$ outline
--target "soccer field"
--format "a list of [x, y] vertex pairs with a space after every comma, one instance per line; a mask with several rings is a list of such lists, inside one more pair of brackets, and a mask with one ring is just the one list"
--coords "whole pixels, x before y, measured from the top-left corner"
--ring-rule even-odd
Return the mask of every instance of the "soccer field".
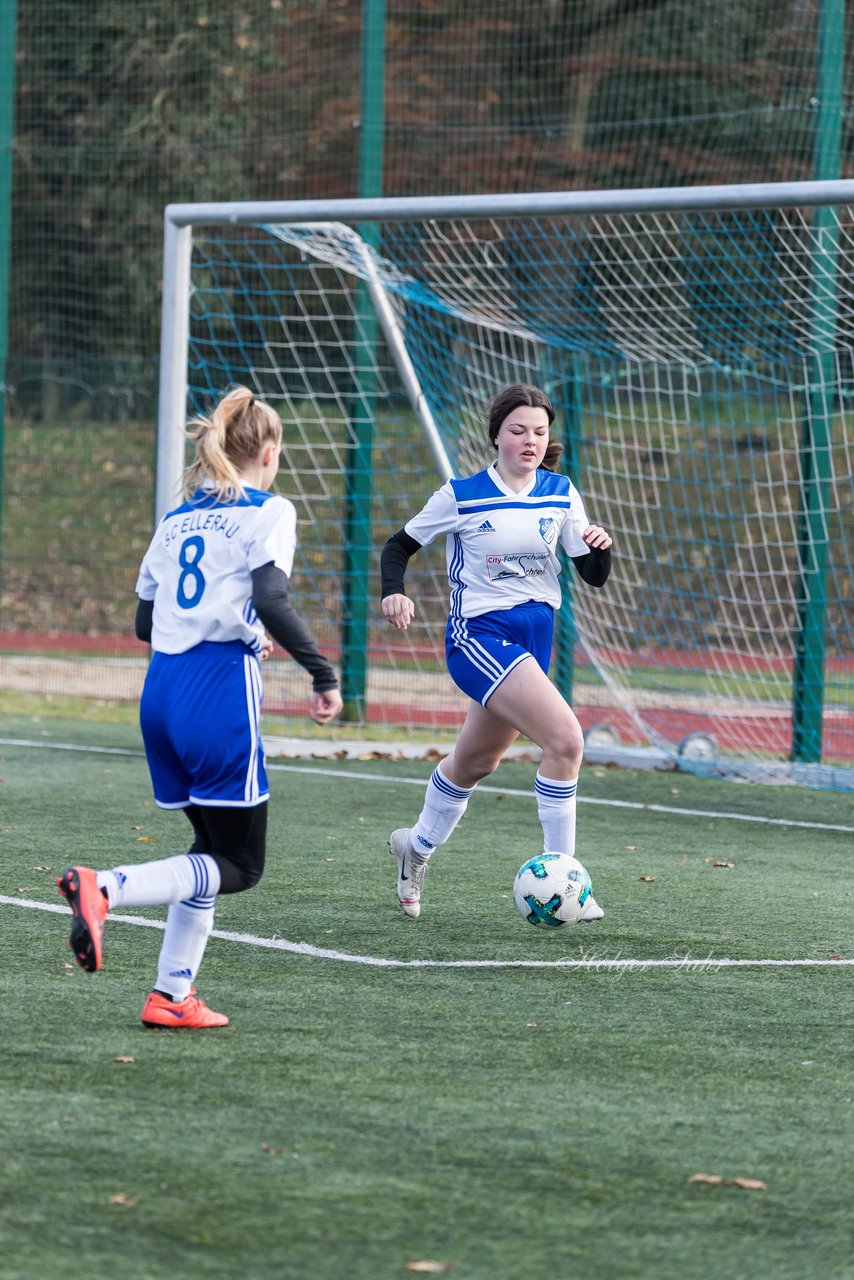
[[681, 775], [584, 767], [579, 788], [579, 850], [607, 916], [596, 925], [551, 931], [531, 929], [512, 907], [513, 873], [540, 845], [531, 764], [507, 763], [476, 793], [453, 841], [434, 858], [418, 923], [399, 912], [387, 833], [415, 817], [431, 764], [411, 761], [272, 761], [268, 871], [252, 893], [221, 899], [199, 986], [208, 1004], [231, 1015], [229, 1029], [204, 1033], [145, 1032], [138, 1016], [153, 979], [164, 910], [137, 911], [108, 920], [103, 972], [84, 975], [67, 950], [68, 915], [53, 882], [70, 860], [101, 866], [168, 855], [188, 847], [189, 824], [153, 806], [145, 762], [133, 727], [7, 718], [0, 743], [0, 905], [4, 1026], [0, 1056], [0, 1277], [4, 1280], [162, 1280], [231, 1277], [253, 1280], [383, 1280], [425, 1271], [466, 1280], [796, 1280], [850, 1280], [854, 1277], [852, 1007], [854, 948], [854, 817], [850, 796], [715, 782]]

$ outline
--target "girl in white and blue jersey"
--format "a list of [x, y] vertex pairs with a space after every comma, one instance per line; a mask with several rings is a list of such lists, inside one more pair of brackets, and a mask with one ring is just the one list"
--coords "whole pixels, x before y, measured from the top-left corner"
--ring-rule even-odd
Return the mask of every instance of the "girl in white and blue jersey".
[[335, 672], [319, 651], [287, 597], [296, 544], [296, 513], [291, 501], [269, 492], [278, 470], [283, 425], [277, 413], [242, 386], [228, 392], [210, 415], [193, 420], [188, 433], [197, 455], [184, 477], [185, 500], [160, 521], [138, 572], [136, 635], [154, 649], [140, 703], [141, 728], [157, 806], [184, 811], [195, 835], [188, 854], [99, 872], [80, 866], [69, 867], [56, 883], [73, 910], [70, 944], [79, 964], [88, 971], [100, 969], [104, 921], [110, 908], [170, 904], [155, 988], [146, 999], [141, 1015], [144, 1026], [190, 1028], [226, 1026], [229, 1018], [208, 1008], [195, 994], [194, 982], [213, 923], [216, 896], [252, 888], [261, 877], [265, 862], [268, 789], [260, 727], [262, 686], [260, 662], [272, 650], [271, 636], [308, 671], [314, 684], [308, 714], [321, 725], [338, 715], [342, 705]]
[[[555, 613], [560, 606], [558, 546], [563, 547], [585, 584], [601, 588], [609, 575], [612, 539], [602, 527], [589, 522], [579, 493], [567, 477], [553, 472], [563, 446], [548, 439], [555, 409], [540, 388], [516, 383], [498, 394], [489, 412], [489, 438], [498, 456], [488, 468], [467, 479], [451, 479], [432, 495], [422, 510], [386, 542], [381, 558], [383, 614], [396, 629], [407, 629], [416, 607], [405, 593], [404, 574], [411, 555], [441, 535], [445, 536], [451, 608], [446, 633], [446, 657], [450, 675], [471, 700], [457, 744], [429, 780], [422, 812], [414, 827], [394, 830], [388, 845], [398, 864], [398, 899], [406, 915], [417, 919], [428, 861], [437, 846], [445, 843], [462, 816], [476, 783], [496, 769], [503, 755], [521, 732], [543, 750], [534, 785], [546, 851], [575, 854], [576, 789], [583, 749], [582, 731], [575, 714], [548, 677]], [[591, 896], [583, 920], [599, 919], [604, 913]]]

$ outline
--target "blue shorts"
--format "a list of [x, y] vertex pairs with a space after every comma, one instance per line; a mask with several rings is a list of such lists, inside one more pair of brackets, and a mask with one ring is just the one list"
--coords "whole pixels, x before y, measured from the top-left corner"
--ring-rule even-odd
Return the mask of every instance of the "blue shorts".
[[446, 659], [450, 675], [459, 688], [471, 698], [485, 706], [491, 696], [510, 672], [527, 657], [533, 657], [544, 672], [548, 672], [551, 656], [554, 627], [554, 609], [542, 602], [528, 602], [509, 609], [490, 612], [473, 618], [449, 618], [446, 635]]
[[140, 723], [156, 804], [164, 809], [184, 808], [191, 804], [226, 807], [253, 807], [265, 801], [269, 794], [260, 729], [262, 685], [259, 660], [242, 642], [205, 642], [181, 654], [154, 653], [145, 681], [140, 704]]

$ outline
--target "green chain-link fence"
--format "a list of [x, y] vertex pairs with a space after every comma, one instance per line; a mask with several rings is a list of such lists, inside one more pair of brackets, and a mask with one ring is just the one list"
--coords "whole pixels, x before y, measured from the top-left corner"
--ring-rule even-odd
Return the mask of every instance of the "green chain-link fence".
[[[124, 662], [137, 561], [151, 531], [164, 207], [169, 202], [355, 196], [369, 155], [387, 195], [574, 190], [790, 180], [854, 175], [854, 139], [850, 125], [854, 69], [842, 0], [383, 0], [233, 0], [220, 4], [117, 0], [0, 0], [0, 18], [14, 40], [14, 75], [4, 77], [0, 179], [0, 231], [7, 226], [9, 273], [0, 554], [0, 644], [7, 655], [80, 647]], [[367, 17], [384, 29], [381, 115], [374, 143], [359, 134], [366, 102], [378, 107], [377, 83], [364, 83], [362, 38]]]

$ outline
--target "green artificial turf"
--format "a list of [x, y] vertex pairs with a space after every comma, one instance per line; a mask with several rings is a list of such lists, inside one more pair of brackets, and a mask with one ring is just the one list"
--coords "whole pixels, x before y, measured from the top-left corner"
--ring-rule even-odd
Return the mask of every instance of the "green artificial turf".
[[[53, 881], [69, 860], [105, 866], [181, 852], [190, 833], [182, 817], [155, 809], [137, 738], [126, 725], [6, 722], [3, 736], [41, 741], [41, 747], [0, 746], [0, 895], [0, 943], [4, 1018], [0, 1060], [0, 1275], [4, 1280], [245, 1278], [249, 1280], [381, 1280], [413, 1274], [408, 1264], [433, 1260], [460, 1280], [851, 1280], [854, 1254], [850, 1200], [852, 1164], [851, 966], [854, 919], [851, 797], [736, 785], [677, 775], [584, 768], [579, 791], [579, 849], [607, 915], [597, 926], [535, 931], [516, 914], [510, 894], [513, 873], [539, 846], [531, 764], [507, 764], [475, 795], [454, 840], [433, 859], [419, 922], [405, 919], [396, 904], [387, 832], [414, 819], [431, 765], [411, 762], [272, 762], [268, 869], [259, 888], [218, 903], [214, 935], [199, 979], [200, 995], [233, 1019], [229, 1029], [204, 1033], [146, 1032], [137, 1019], [155, 972], [159, 930], [109, 920], [103, 972], [88, 976], [75, 967], [66, 944], [68, 917], [22, 904], [62, 905]], [[163, 909], [117, 913], [158, 923]], [[774, 960], [819, 961], [814, 967], [761, 965]], [[743, 821], [725, 814], [784, 819], [786, 824]], [[275, 942], [310, 946], [314, 955], [276, 948]], [[79, 743], [90, 750], [52, 750], [50, 742]], [[741, 1177], [766, 1184], [754, 1189], [730, 1184]], [[695, 1174], [718, 1176], [719, 1184], [692, 1183]]]

